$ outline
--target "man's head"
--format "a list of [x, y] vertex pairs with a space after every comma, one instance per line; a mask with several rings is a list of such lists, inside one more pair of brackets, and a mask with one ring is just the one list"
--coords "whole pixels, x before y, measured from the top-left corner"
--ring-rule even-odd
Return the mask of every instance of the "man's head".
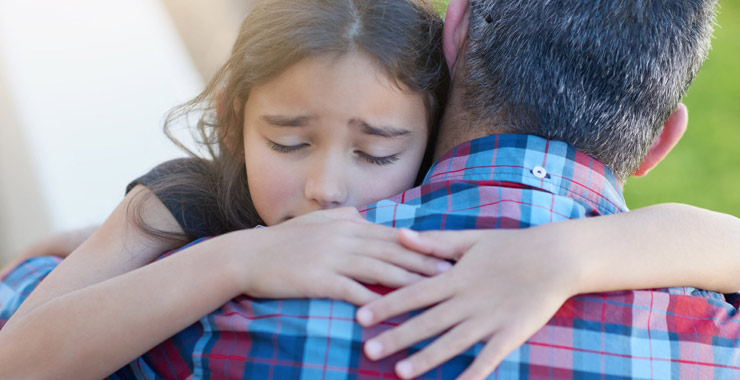
[[[709, 48], [716, 0], [469, 0], [451, 0], [445, 27], [445, 51], [454, 76], [452, 110], [444, 120], [456, 128], [472, 128], [462, 133], [470, 136], [503, 133], [525, 133], [565, 142], [607, 164], [623, 182], [631, 173], [644, 174], [664, 157], [681, 136], [686, 125], [686, 109], [678, 104], [706, 57]], [[443, 133], [450, 137], [449, 125], [443, 125]]]

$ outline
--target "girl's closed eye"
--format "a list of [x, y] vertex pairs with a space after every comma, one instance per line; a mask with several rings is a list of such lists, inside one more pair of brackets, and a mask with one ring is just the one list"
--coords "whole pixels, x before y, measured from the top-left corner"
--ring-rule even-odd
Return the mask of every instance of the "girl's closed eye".
[[[361, 151], [356, 151], [355, 154], [360, 158], [370, 164], [381, 166], [389, 165], [395, 163], [399, 158], [399, 154], [394, 154], [380, 157], [368, 154]], [[269, 148], [280, 153], [293, 153], [308, 147], [309, 143], [305, 143], [293, 145], [287, 145], [279, 144], [273, 141], [268, 140]]]
[[298, 151], [309, 146], [309, 144], [305, 143], [293, 145], [284, 145], [268, 140], [268, 144], [271, 149], [277, 152], [284, 153], [290, 153]]
[[364, 160], [368, 163], [374, 165], [383, 166], [392, 164], [399, 160], [399, 154], [394, 154], [382, 157], [374, 156], [361, 151], [356, 151], [357, 156]]

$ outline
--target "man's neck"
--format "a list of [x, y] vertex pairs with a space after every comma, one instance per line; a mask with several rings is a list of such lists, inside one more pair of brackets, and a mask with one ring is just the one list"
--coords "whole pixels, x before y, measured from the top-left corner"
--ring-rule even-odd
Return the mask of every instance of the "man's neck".
[[449, 151], [458, 145], [475, 139], [497, 134], [510, 133], [505, 128], [501, 127], [493, 120], [480, 118], [478, 115], [471, 115], [469, 111], [460, 106], [461, 102], [461, 98], [458, 91], [453, 91], [440, 123], [438, 138], [435, 146], [434, 159], [436, 160]]

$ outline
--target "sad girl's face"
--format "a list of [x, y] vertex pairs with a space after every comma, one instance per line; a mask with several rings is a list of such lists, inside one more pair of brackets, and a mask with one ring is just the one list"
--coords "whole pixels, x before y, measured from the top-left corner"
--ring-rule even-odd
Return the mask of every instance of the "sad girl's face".
[[257, 211], [268, 226], [317, 210], [347, 206], [362, 206], [394, 195], [412, 187], [423, 158], [428, 137], [426, 110], [420, 95], [402, 91], [367, 57], [357, 52], [338, 58], [324, 56], [306, 59], [292, 66], [272, 81], [253, 88], [244, 107], [244, 148], [250, 193]]

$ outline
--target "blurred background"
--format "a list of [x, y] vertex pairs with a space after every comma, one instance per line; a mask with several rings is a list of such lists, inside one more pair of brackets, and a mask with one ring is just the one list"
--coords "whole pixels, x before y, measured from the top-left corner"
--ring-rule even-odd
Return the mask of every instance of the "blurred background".
[[664, 161], [645, 178], [631, 178], [625, 186], [625, 195], [629, 207], [634, 208], [661, 202], [681, 202], [731, 214], [740, 217], [740, 125], [740, 2], [733, 0], [720, 0], [720, 8], [709, 57], [684, 99], [689, 111], [689, 127], [684, 137]]
[[100, 224], [122, 199], [127, 183], [148, 171], [158, 163], [184, 154], [165, 138], [161, 128], [163, 117], [169, 109], [197, 95], [206, 81], [226, 59], [240, 24], [251, 3], [243, 0], [68, 0], [0, 0], [0, 264], [33, 242], [53, 232]]
[[[160, 129], [166, 110], [196, 95], [227, 56], [241, 20], [251, 6], [251, 0], [69, 0], [0, 0], [0, 264], [34, 241], [53, 232], [100, 224], [122, 198], [126, 184], [162, 161], [183, 155], [166, 139]], [[690, 110], [690, 126], [684, 138], [664, 162], [647, 177], [630, 179], [624, 190], [630, 209], [661, 202], [682, 202], [740, 216], [740, 152], [740, 2], [721, 0], [721, 7], [710, 57], [685, 100]], [[447, 1], [437, 0], [441, 12]]]

